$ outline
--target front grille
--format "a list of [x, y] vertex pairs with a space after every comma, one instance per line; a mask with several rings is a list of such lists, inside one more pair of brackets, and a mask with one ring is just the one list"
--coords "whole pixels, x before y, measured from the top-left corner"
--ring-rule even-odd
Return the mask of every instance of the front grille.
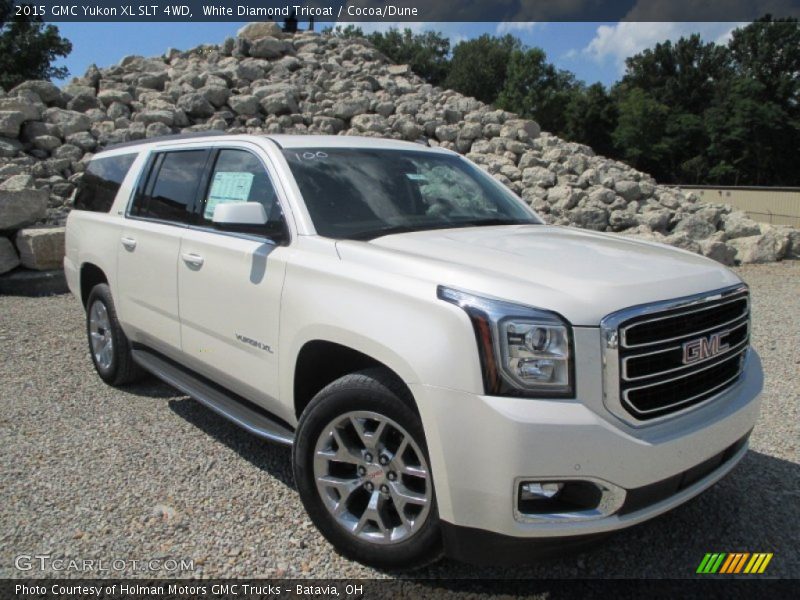
[[728, 294], [715, 293], [707, 298], [701, 298], [685, 305], [653, 312], [644, 311], [618, 324], [619, 398], [623, 408], [639, 420], [652, 419], [699, 404], [725, 390], [739, 380], [749, 343], [749, 298], [746, 288], [741, 287]]

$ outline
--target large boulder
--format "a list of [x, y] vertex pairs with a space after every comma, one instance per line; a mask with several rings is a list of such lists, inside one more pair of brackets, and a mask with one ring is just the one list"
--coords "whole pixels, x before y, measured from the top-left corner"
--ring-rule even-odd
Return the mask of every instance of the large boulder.
[[271, 21], [267, 22], [257, 22], [249, 23], [238, 30], [237, 37], [250, 41], [270, 36], [271, 37], [281, 37], [283, 34], [282, 30], [277, 23]]
[[23, 229], [16, 235], [16, 243], [22, 265], [27, 268], [37, 270], [48, 270], [61, 268], [64, 254], [65, 230], [64, 226], [54, 228], [41, 228]]
[[9, 239], [5, 237], [0, 237], [0, 274], [5, 273], [19, 266], [20, 260], [15, 250], [13, 245]]
[[25, 120], [25, 116], [22, 112], [16, 111], [0, 111], [0, 136], [11, 138], [17, 138], [19, 135], [21, 126]]
[[9, 178], [0, 185], [0, 230], [14, 230], [33, 223], [45, 218], [48, 205], [48, 199], [49, 195], [47, 189], [38, 189], [34, 187], [34, 179], [29, 175], [20, 174]]
[[21, 83], [10, 91], [11, 95], [17, 95], [19, 92], [28, 91], [34, 92], [41, 100], [47, 104], [52, 104], [63, 101], [63, 95], [61, 91], [56, 85], [49, 81], [39, 80], [31, 80]]
[[292, 47], [290, 43], [284, 40], [280, 40], [274, 37], [262, 37], [252, 41], [250, 45], [250, 55], [255, 58], [273, 59], [278, 58], [291, 51]]
[[214, 106], [200, 93], [189, 93], [180, 97], [177, 102], [177, 107], [185, 112], [189, 116], [199, 118], [209, 117], [214, 114], [215, 110]]
[[789, 236], [773, 230], [769, 230], [765, 234], [737, 238], [729, 241], [728, 244], [736, 250], [736, 260], [742, 264], [774, 262], [781, 259], [786, 253], [789, 246]]
[[45, 121], [57, 125], [63, 138], [77, 132], [88, 131], [91, 126], [91, 120], [85, 114], [76, 111], [57, 108], [48, 108], [43, 115]]

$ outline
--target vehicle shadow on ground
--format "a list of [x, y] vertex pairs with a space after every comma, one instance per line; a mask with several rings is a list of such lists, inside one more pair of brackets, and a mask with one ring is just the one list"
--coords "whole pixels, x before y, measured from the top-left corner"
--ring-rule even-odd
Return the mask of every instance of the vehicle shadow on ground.
[[[397, 578], [421, 578], [426, 586], [457, 591], [461, 586], [455, 579], [634, 578], [676, 578], [693, 577], [706, 552], [771, 552], [775, 555], [765, 575], [773, 577], [796, 577], [800, 569], [800, 549], [796, 543], [800, 536], [800, 464], [750, 450], [743, 460], [727, 477], [698, 497], [654, 520], [619, 532], [584, 552], [544, 559], [518, 566], [477, 566], [446, 560], [426, 568], [408, 573], [386, 573]], [[247, 433], [197, 402], [185, 397], [169, 400], [169, 408], [176, 414], [227, 446], [262, 471], [295, 490], [289, 448], [267, 442]], [[528, 587], [517, 591], [529, 593], [537, 591]], [[483, 592], [493, 593], [490, 585]]]
[[269, 442], [247, 432], [198, 402], [188, 397], [169, 399], [168, 406], [174, 413], [189, 422], [232, 450], [259, 469], [291, 488], [296, 490], [292, 473], [290, 448], [276, 443]]

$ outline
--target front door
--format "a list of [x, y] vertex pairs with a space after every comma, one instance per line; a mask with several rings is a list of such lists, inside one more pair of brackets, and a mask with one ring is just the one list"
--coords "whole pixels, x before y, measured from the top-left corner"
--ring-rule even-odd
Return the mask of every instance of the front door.
[[[278, 333], [280, 300], [289, 249], [281, 243], [287, 242], [285, 222], [275, 187], [264, 162], [248, 149], [224, 148], [214, 151], [210, 176], [197, 211], [197, 223], [186, 230], [181, 242], [177, 268], [182, 345], [187, 364], [204, 375], [275, 413], [281, 412], [278, 402]], [[223, 202], [261, 202], [269, 218], [267, 226], [219, 229], [211, 223], [215, 208]]]

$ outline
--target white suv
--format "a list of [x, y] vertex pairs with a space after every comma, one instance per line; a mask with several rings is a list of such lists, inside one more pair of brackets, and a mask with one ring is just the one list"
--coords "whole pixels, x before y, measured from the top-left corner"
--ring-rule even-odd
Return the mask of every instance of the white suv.
[[89, 347], [99, 376], [112, 385], [127, 384], [147, 370], [254, 434], [293, 447], [296, 486], [312, 520], [341, 553], [368, 564], [389, 568], [425, 564], [444, 554], [476, 562], [516, 562], [555, 548], [569, 548], [663, 513], [703, 491], [728, 473], [746, 452], [748, 436], [757, 419], [762, 381], [760, 359], [749, 346], [749, 290], [733, 272], [706, 258], [665, 246], [582, 230], [545, 225], [520, 199], [482, 170], [454, 152], [395, 141], [337, 136], [233, 136], [205, 134], [130, 143], [101, 152], [89, 163], [67, 224], [66, 272], [70, 288], [86, 307]]

